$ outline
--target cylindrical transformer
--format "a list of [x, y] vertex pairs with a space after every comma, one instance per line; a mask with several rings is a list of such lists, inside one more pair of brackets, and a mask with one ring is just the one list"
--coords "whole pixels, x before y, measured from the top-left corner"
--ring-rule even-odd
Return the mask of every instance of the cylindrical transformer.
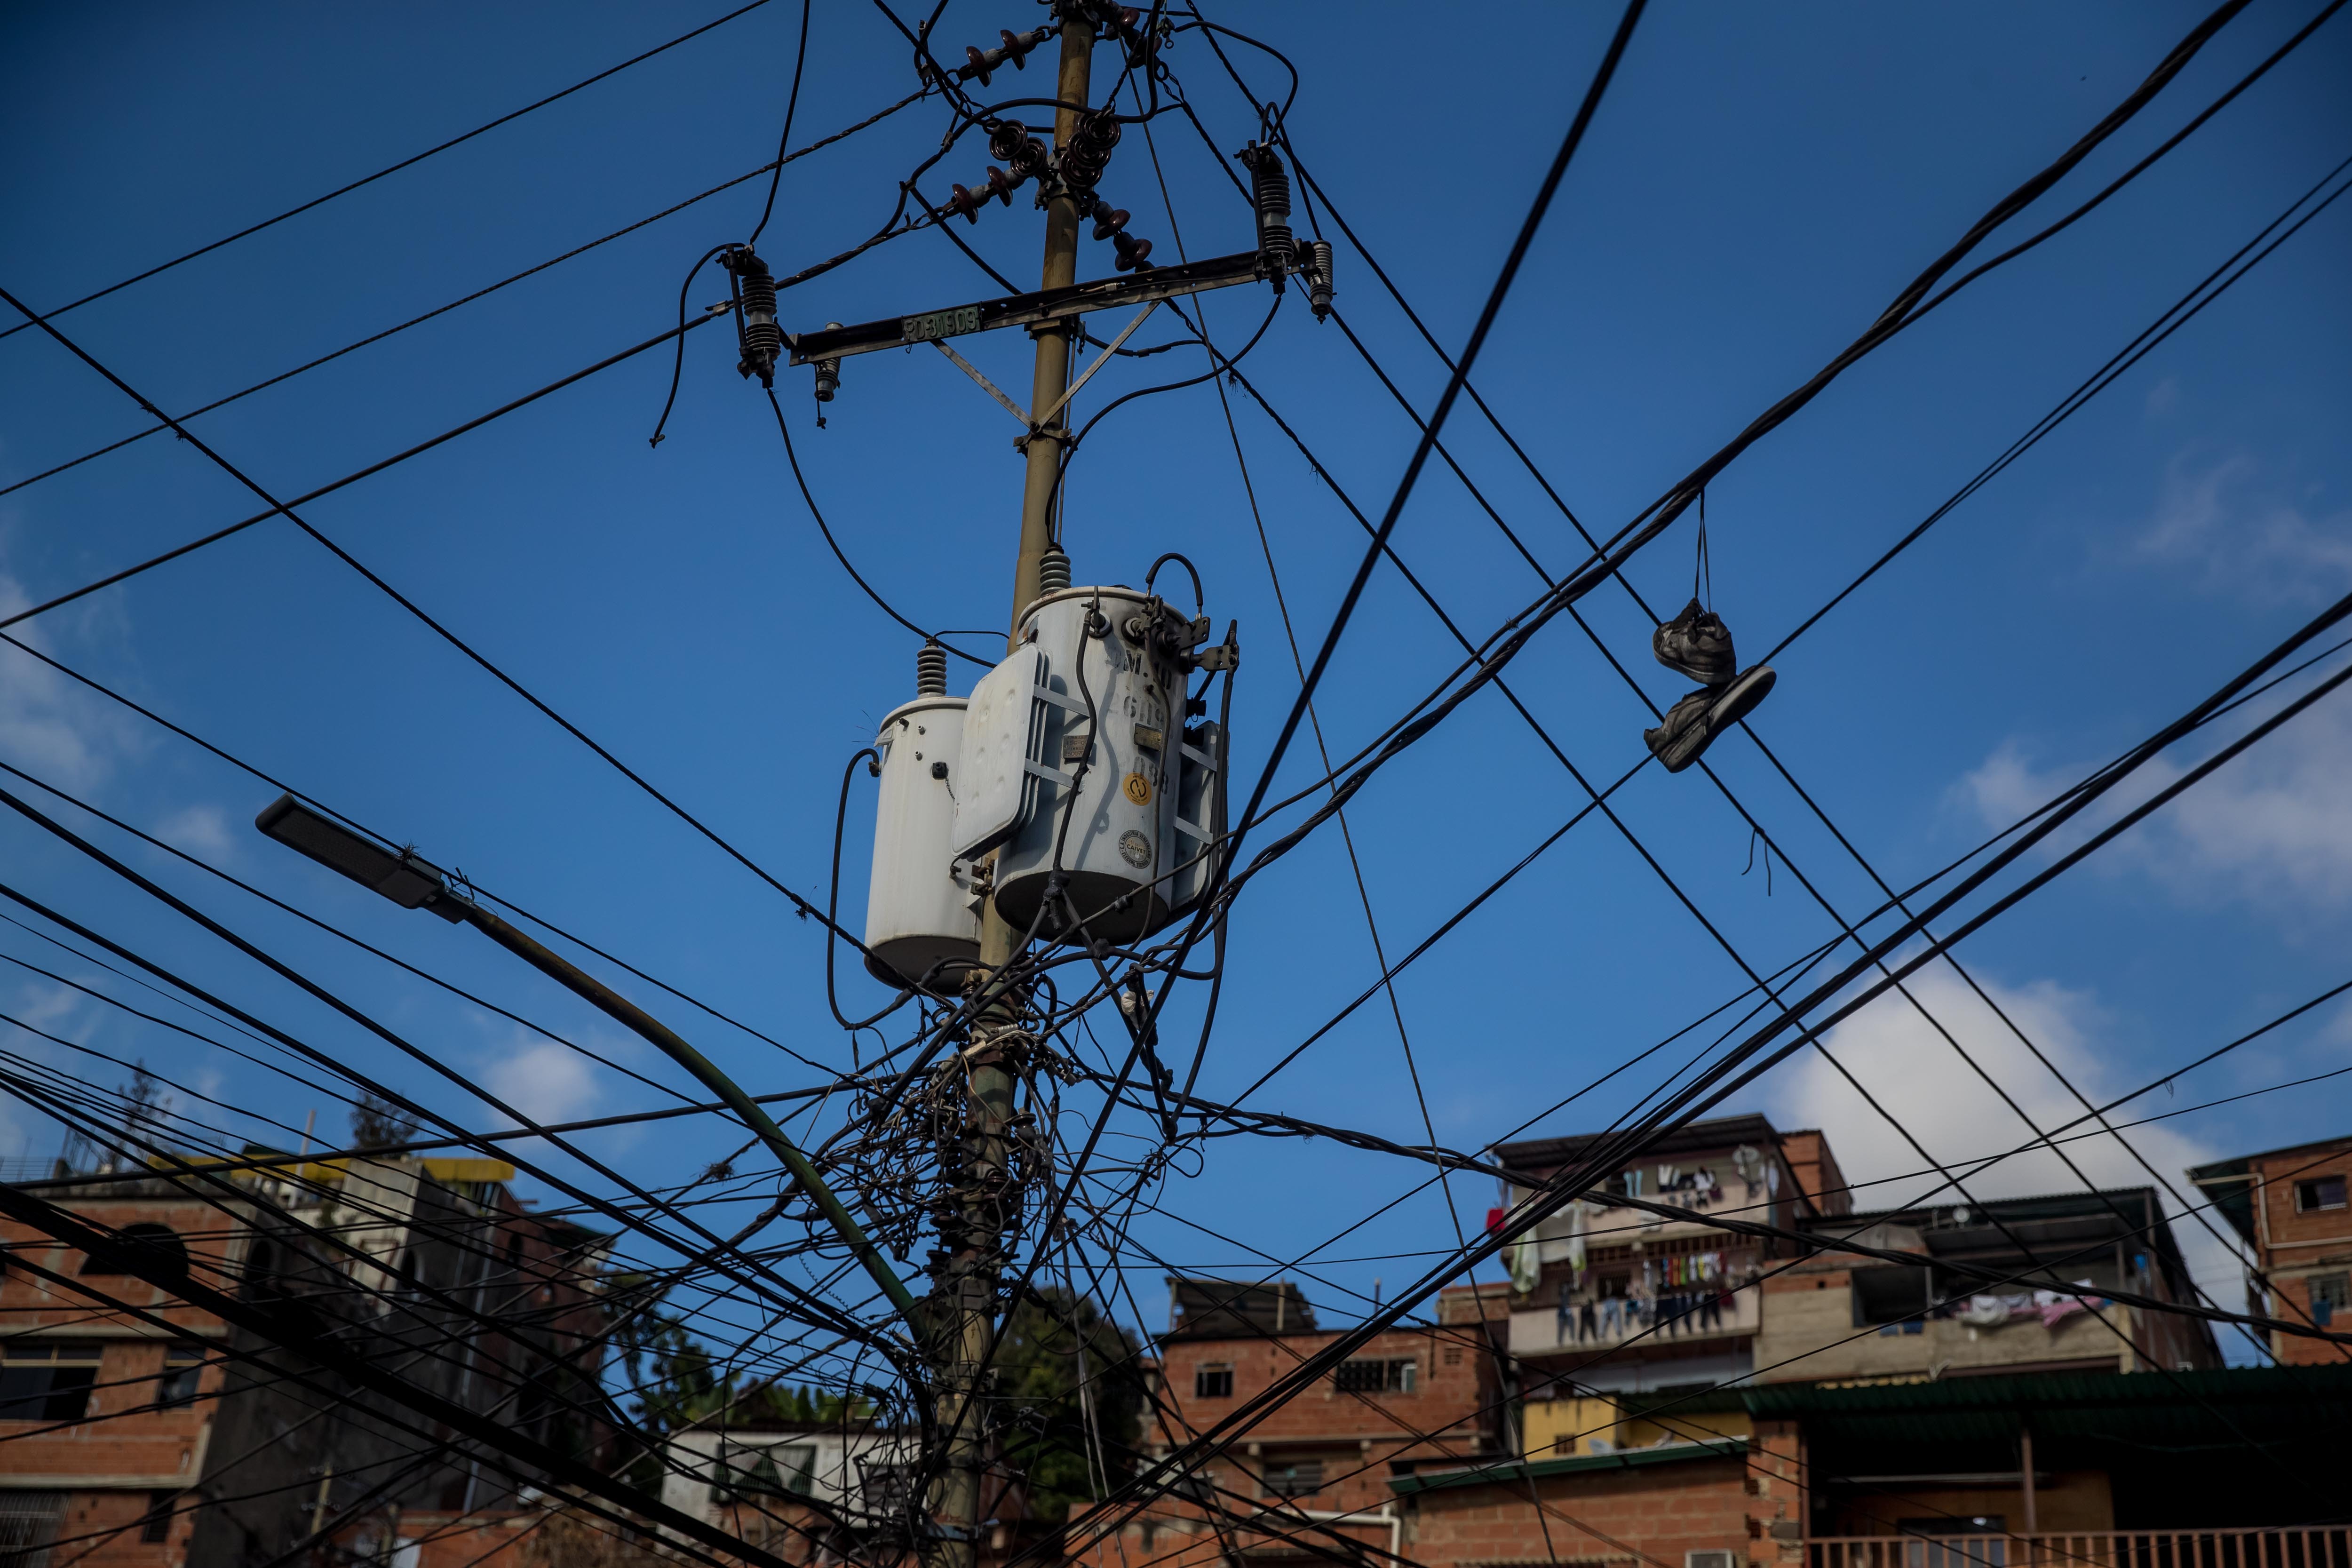
[[886, 984], [948, 994], [958, 988], [978, 955], [980, 900], [951, 861], [957, 763], [963, 735], [967, 699], [925, 694], [892, 711], [883, 721], [875, 744], [882, 758], [865, 935], [868, 970]]
[[1169, 875], [1182, 857], [1198, 849], [1176, 842], [1184, 674], [1181, 658], [1182, 619], [1150, 595], [1121, 586], [1072, 587], [1043, 595], [1024, 610], [1015, 637], [1045, 654], [1048, 711], [1042, 760], [1066, 782], [1045, 782], [1034, 811], [999, 852], [993, 877], [995, 909], [1013, 928], [1064, 941], [1079, 938], [1062, 899], [1040, 911], [1057, 856], [1070, 905], [1090, 936], [1128, 943], [1166, 924], [1179, 898]]

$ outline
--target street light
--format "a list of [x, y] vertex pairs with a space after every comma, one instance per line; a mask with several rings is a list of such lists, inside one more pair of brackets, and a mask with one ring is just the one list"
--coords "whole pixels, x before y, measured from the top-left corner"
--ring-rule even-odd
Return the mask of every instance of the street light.
[[405, 908], [425, 910], [450, 922], [468, 924], [649, 1041], [698, 1079], [744, 1121], [786, 1168], [895, 1307], [910, 1317], [917, 1310], [915, 1299], [807, 1158], [751, 1096], [691, 1045], [625, 997], [450, 886], [446, 873], [408, 848], [394, 851], [312, 809], [289, 794], [258, 813], [254, 823], [262, 833]]
[[407, 909], [424, 908], [453, 923], [464, 921], [463, 902], [448, 891], [444, 872], [408, 849], [394, 853], [301, 804], [289, 793], [267, 807], [255, 818], [255, 826], [264, 834]]

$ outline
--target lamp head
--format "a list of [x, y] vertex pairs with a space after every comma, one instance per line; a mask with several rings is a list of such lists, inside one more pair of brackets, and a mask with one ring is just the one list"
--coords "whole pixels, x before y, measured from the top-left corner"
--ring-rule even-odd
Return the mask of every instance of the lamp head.
[[464, 919], [463, 903], [448, 888], [444, 872], [409, 849], [394, 852], [304, 805], [287, 794], [257, 814], [254, 824], [264, 834], [407, 909], [423, 908], [455, 924]]

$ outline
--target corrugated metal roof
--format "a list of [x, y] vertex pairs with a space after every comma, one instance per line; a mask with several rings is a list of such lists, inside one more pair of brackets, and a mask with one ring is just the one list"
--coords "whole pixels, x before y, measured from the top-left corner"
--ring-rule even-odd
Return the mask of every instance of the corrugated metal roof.
[[2352, 1405], [2352, 1363], [2326, 1365], [2139, 1373], [2049, 1373], [1832, 1388], [1800, 1384], [1760, 1385], [1743, 1390], [1743, 1402], [1753, 1418], [1801, 1420], [1809, 1437], [1854, 1444], [2010, 1442], [2024, 1423], [2038, 1437], [2119, 1441], [2137, 1447], [2174, 1450], [2244, 1444], [2251, 1430], [2268, 1442], [2306, 1432], [2340, 1443], [2346, 1408]]
[[1717, 1441], [1677, 1443], [1651, 1447], [1537, 1461], [1523, 1461], [1391, 1478], [1388, 1485], [1400, 1495], [1470, 1486], [1517, 1482], [1580, 1473], [1618, 1470], [1696, 1459], [1744, 1458], [1749, 1444], [1742, 1437]]

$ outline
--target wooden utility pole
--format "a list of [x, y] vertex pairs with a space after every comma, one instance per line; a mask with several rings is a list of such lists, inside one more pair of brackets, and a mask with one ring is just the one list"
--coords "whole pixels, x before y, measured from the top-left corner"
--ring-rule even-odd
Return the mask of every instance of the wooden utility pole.
[[[980, 1011], [967, 1053], [964, 1126], [955, 1150], [943, 1240], [950, 1256], [939, 1281], [940, 1349], [935, 1411], [942, 1447], [929, 1510], [935, 1531], [926, 1556], [929, 1568], [971, 1568], [977, 1557], [982, 1483], [988, 1460], [985, 1386], [997, 1342], [996, 1300], [1003, 1263], [1003, 1240], [1021, 1205], [1009, 1144], [1016, 1100], [1029, 1066], [1017, 1026], [1018, 999], [1005, 996]], [[1049, 547], [1067, 410], [1058, 409], [1024, 443], [1026, 474], [1008, 645], [1021, 613], [1040, 593], [1042, 563]], [[1096, 27], [1082, 4], [1064, 4], [1062, 14], [1055, 141], [1057, 153], [1069, 149], [1087, 103]], [[1051, 289], [1075, 282], [1079, 213], [1076, 199], [1058, 180], [1048, 201], [1041, 288]], [[1035, 325], [1032, 409], [1055, 409], [1067, 385], [1075, 319]], [[987, 901], [982, 908], [978, 984], [985, 985], [1015, 957], [1020, 937]]]

